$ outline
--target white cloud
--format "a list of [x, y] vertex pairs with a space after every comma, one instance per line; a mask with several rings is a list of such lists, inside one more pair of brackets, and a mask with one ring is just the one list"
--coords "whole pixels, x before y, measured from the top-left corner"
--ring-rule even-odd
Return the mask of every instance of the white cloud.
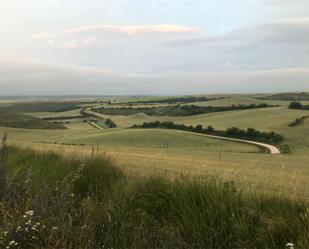
[[67, 42], [64, 42], [61, 46], [60, 44], [60, 48], [65, 49], [72, 49], [87, 48], [95, 46], [98, 44], [98, 40], [95, 38], [85, 38], [87, 39], [75, 40], [71, 40]]
[[110, 32], [121, 33], [132, 36], [135, 35], [141, 35], [149, 33], [188, 33], [197, 32], [199, 28], [170, 24], [167, 24], [163, 25], [124, 25], [120, 26], [114, 25], [103, 25], [83, 26], [78, 28], [68, 29], [67, 29], [63, 31], [64, 33], [77, 34], [83, 33], [104, 32]]
[[31, 39], [32, 41], [43, 40], [51, 40], [55, 38], [55, 35], [53, 33], [49, 32], [40, 32], [42, 33], [37, 33], [32, 35]]

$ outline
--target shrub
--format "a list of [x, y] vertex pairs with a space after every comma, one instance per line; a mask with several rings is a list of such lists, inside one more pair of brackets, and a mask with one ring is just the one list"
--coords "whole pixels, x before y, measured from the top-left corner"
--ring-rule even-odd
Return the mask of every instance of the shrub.
[[289, 105], [289, 108], [292, 109], [301, 109], [302, 105], [300, 102], [293, 101], [295, 102], [291, 102]]
[[304, 121], [308, 118], [309, 118], [309, 116], [303, 116], [299, 118], [294, 119], [296, 120], [292, 122], [288, 125], [291, 127], [293, 127], [303, 124]]
[[110, 128], [116, 128], [117, 127], [116, 123], [115, 123], [110, 119], [106, 119], [105, 124], [106, 122], [106, 125]]

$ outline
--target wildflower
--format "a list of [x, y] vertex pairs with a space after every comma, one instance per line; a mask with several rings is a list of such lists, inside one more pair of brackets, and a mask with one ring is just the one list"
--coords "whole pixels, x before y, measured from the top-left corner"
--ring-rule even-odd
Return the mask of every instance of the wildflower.
[[53, 229], [52, 230], [54, 231], [58, 229], [59, 228], [55, 226], [51, 228]]
[[26, 215], [29, 216], [33, 216], [34, 215], [34, 211], [32, 210], [30, 210], [26, 212]]
[[112, 219], [110, 214], [108, 212], [107, 216], [108, 214], [108, 219], [111, 224], [112, 220]]
[[15, 241], [13, 240], [9, 242], [9, 246], [14, 245], [15, 245]]
[[287, 243], [286, 246], [287, 249], [294, 249], [294, 244], [292, 243]]

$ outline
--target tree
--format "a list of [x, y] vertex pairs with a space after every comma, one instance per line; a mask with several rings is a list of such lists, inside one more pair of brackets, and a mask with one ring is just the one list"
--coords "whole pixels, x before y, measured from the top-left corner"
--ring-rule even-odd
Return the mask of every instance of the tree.
[[291, 102], [289, 106], [290, 109], [301, 109], [302, 108], [302, 104], [300, 102], [294, 101], [295, 102]]
[[210, 133], [214, 131], [214, 128], [212, 126], [208, 126], [206, 130], [206, 132]]
[[109, 128], [115, 128], [118, 126], [110, 119], [106, 119], [105, 123], [107, 123], [105, 124], [109, 126]]
[[200, 124], [196, 126], [195, 129], [196, 132], [201, 133], [203, 130], [203, 126]]

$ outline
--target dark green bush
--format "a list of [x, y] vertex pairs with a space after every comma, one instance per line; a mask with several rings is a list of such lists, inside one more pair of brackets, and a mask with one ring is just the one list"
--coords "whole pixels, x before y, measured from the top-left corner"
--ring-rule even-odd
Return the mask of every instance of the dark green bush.
[[213, 127], [209, 126], [205, 129], [203, 129], [202, 125], [197, 125], [196, 127], [188, 126], [182, 124], [178, 124], [171, 122], [164, 122], [156, 121], [154, 122], [146, 122], [141, 125], [133, 125], [132, 128], [157, 128], [170, 129], [181, 130], [200, 133], [205, 134], [221, 136], [254, 141], [264, 142], [272, 144], [278, 144], [282, 142], [284, 138], [281, 135], [274, 132], [263, 132], [256, 130], [253, 128], [249, 128], [246, 130], [235, 127], [231, 127], [224, 131], [219, 130], [215, 130]]

